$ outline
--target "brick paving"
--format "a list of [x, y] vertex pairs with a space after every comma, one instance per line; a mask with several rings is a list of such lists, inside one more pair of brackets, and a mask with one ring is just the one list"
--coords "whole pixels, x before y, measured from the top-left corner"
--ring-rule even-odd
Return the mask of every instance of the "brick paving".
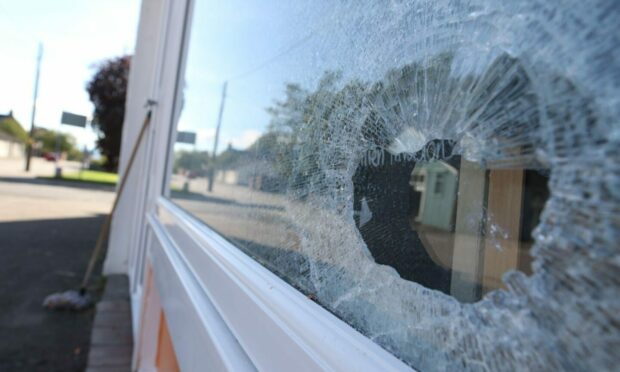
[[95, 318], [91, 337], [90, 350], [88, 360], [87, 372], [117, 372], [130, 371], [133, 347], [130, 300], [129, 295], [129, 283], [126, 275], [109, 275], [107, 281], [102, 300], [97, 304]]

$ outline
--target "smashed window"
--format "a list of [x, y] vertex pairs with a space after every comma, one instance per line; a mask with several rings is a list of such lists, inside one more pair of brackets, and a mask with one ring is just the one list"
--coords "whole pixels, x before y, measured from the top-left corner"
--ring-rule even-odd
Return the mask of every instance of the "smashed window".
[[455, 145], [448, 141], [432, 141], [416, 154], [394, 156], [385, 150], [373, 149], [358, 167], [353, 178], [354, 190], [354, 212], [358, 229], [375, 262], [393, 267], [400, 277], [449, 294], [463, 302], [473, 302], [481, 299], [484, 293], [503, 287], [501, 279], [506, 272], [514, 269], [531, 274], [531, 256], [532, 234], [548, 196], [547, 177], [538, 170], [486, 170], [454, 153]]
[[170, 198], [280, 277], [411, 366], [424, 370], [493, 370], [505, 368], [539, 370], [612, 368], [619, 362], [615, 350], [620, 343], [618, 280], [620, 225], [620, 170], [618, 164], [618, 42], [615, 31], [620, 8], [611, 1], [588, 4], [576, 1], [558, 4], [529, 0], [505, 2], [469, 1], [363, 1], [253, 2], [197, 0], [194, 9], [177, 131], [194, 133], [174, 145]]

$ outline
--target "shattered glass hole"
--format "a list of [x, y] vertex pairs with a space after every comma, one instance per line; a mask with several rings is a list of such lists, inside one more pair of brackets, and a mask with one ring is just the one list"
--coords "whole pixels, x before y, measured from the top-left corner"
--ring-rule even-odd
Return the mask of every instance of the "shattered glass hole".
[[[479, 1], [263, 1], [259, 2], [198, 0], [193, 15], [185, 74], [179, 83], [183, 98], [178, 103], [177, 130], [196, 132], [195, 145], [175, 143], [169, 194], [173, 201], [276, 274], [390, 352], [418, 370], [520, 370], [611, 370], [618, 365], [618, 314], [618, 309], [619, 174], [618, 88], [617, 27], [620, 10], [619, 2]], [[239, 9], [246, 9], [248, 17], [239, 17]]]
[[463, 302], [479, 301], [486, 292], [503, 287], [502, 277], [507, 272], [515, 269], [531, 275], [531, 257], [529, 252], [533, 242], [532, 231], [538, 225], [541, 213], [549, 194], [547, 186], [548, 176], [543, 172], [530, 169], [485, 169], [453, 153], [454, 143], [446, 140], [430, 141], [419, 153], [410, 156], [396, 155], [384, 150], [372, 150], [358, 167], [354, 176], [354, 214], [357, 227], [375, 262], [393, 267], [402, 278], [448, 294]]

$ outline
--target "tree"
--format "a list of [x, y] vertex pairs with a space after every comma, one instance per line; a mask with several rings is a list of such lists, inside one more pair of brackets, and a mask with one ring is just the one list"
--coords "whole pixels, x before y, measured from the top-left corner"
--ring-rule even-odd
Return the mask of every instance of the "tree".
[[54, 153], [57, 151], [66, 153], [69, 160], [82, 160], [82, 153], [76, 146], [75, 138], [69, 134], [59, 132], [41, 127], [36, 127], [33, 138], [35, 142], [40, 143], [41, 145], [40, 151], [44, 153]]
[[126, 55], [105, 61], [98, 65], [97, 71], [86, 87], [90, 99], [95, 106], [93, 122], [93, 126], [98, 133], [97, 146], [106, 159], [105, 168], [110, 171], [116, 171], [118, 167], [122, 133], [128, 77], [131, 57]]
[[248, 156], [247, 151], [239, 150], [233, 148], [231, 144], [229, 144], [227, 149], [217, 156], [213, 162], [214, 167], [218, 169], [234, 169], [248, 162]]
[[206, 172], [207, 166], [210, 160], [208, 152], [204, 151], [188, 151], [182, 150], [175, 153], [174, 172], [177, 173], [184, 171], [188, 172], [192, 177], [201, 176], [205, 176]]
[[28, 137], [28, 133], [24, 130], [20, 123], [13, 117], [12, 112], [7, 115], [0, 115], [0, 131], [14, 138], [23, 142], [27, 142]]

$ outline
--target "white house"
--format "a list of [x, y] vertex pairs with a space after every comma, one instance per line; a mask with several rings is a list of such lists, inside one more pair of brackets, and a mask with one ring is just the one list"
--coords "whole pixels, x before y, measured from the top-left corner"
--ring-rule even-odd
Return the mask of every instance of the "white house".
[[[24, 157], [25, 153], [25, 146], [23, 142], [13, 136], [9, 135], [5, 133], [0, 130], [0, 159], [20, 159]], [[6, 115], [0, 115], [0, 122], [7, 120], [12, 120], [15, 125], [19, 126], [19, 123], [16, 122], [12, 115], [12, 110]]]
[[23, 143], [16, 139], [0, 132], [0, 158], [20, 159], [24, 157], [25, 148]]

